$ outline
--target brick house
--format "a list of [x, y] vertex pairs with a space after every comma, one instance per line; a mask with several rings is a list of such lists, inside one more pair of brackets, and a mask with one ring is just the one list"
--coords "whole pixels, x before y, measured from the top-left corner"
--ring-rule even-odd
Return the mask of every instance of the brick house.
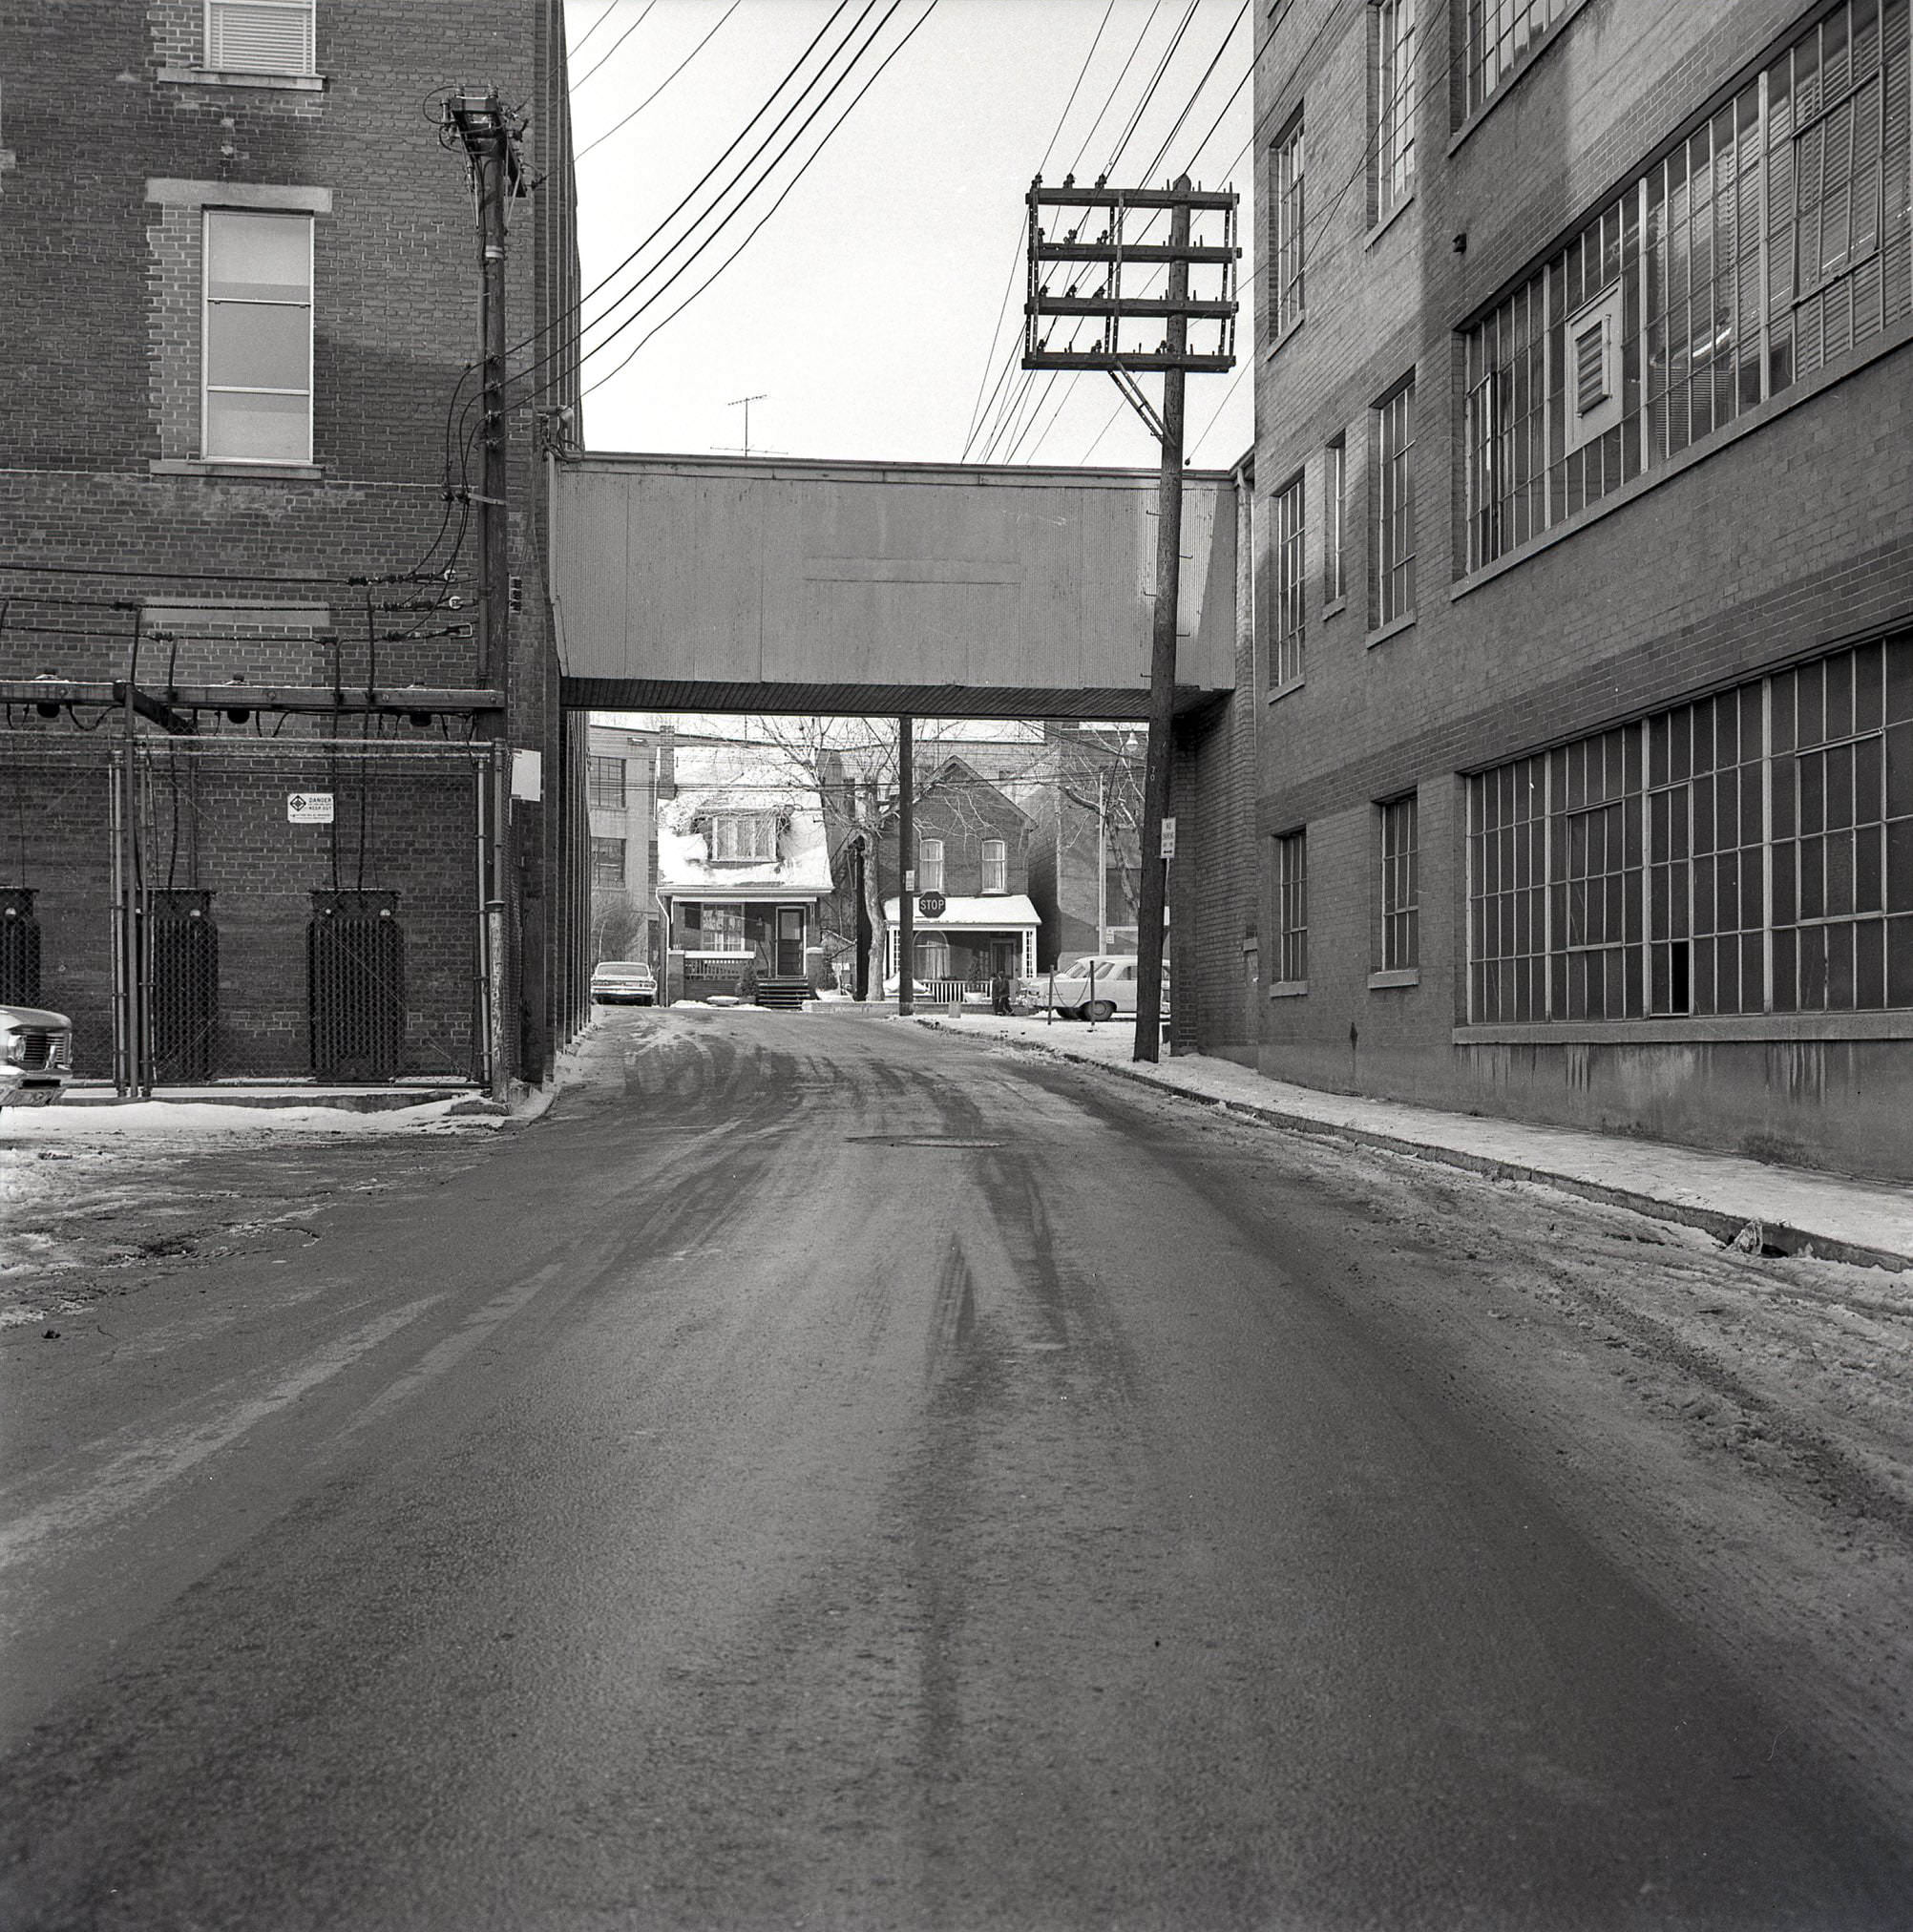
[[[5, 340], [0, 569], [0, 811], [8, 813], [0, 895], [37, 933], [37, 996], [74, 1014], [82, 1073], [118, 1067], [125, 1042], [113, 1021], [132, 956], [144, 957], [158, 1080], [235, 1075], [483, 1078], [489, 1036], [509, 1070], [536, 1079], [579, 1009], [581, 975], [544, 970], [582, 918], [582, 728], [560, 724], [546, 674], [550, 649], [531, 408], [512, 417], [514, 616], [509, 742], [525, 751], [506, 803], [497, 695], [486, 705], [473, 638], [475, 566], [456, 390], [473, 347], [479, 274], [468, 169], [421, 115], [452, 76], [483, 76], [532, 110], [525, 155], [542, 181], [515, 216], [508, 260], [508, 327], [557, 349], [526, 403], [550, 410], [578, 400], [568, 304], [578, 292], [559, 0], [481, 0], [451, 9], [383, 0], [99, 0], [99, 5], [8, 9]], [[508, 818], [515, 857], [489, 989], [475, 851]], [[114, 887], [116, 770], [136, 766], [128, 894]], [[336, 940], [355, 920], [381, 936], [374, 965], [358, 974]], [[132, 677], [148, 710], [104, 729], [115, 681]], [[145, 935], [127, 956], [108, 907]]]
[[[1016, 976], [1035, 974], [1040, 916], [1029, 896], [1029, 861], [1034, 821], [1001, 788], [986, 780], [963, 757], [945, 759], [919, 788], [914, 810], [915, 893], [942, 893], [946, 909], [935, 916], [917, 912], [914, 920], [915, 976], [944, 994], [985, 990], [999, 971]], [[885, 981], [899, 978], [899, 826], [894, 816], [886, 822], [879, 859], [885, 922]]]
[[1253, 868], [1207, 916], [1211, 998], [1234, 927], [1257, 956], [1251, 1024], [1222, 997], [1209, 1038], [1281, 1078], [1908, 1177], [1913, 1160], [1913, 392], [1907, 0], [1543, 0], [1435, 8], [1420, 0], [1298, 0], [1277, 15], [1254, 75], [1267, 267], [1256, 299], [1253, 675], [1228, 712], [1188, 736], [1182, 795], [1224, 812], [1239, 773], [1251, 772]]

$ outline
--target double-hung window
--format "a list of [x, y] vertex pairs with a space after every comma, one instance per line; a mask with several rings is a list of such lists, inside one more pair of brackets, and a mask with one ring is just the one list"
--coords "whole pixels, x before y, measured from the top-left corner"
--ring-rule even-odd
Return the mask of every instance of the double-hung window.
[[1516, 69], [1566, 9], [1568, 0], [1467, 0], [1465, 59], [1467, 114], [1476, 113]]
[[308, 214], [210, 209], [204, 211], [203, 393], [201, 454], [210, 461], [305, 463], [311, 462], [313, 220]]
[[1379, 934], [1378, 962], [1382, 972], [1399, 972], [1419, 968], [1419, 888], [1417, 800], [1413, 794], [1382, 804], [1377, 810], [1379, 872]]
[[626, 807], [625, 761], [620, 757], [593, 755], [588, 758], [589, 806], [594, 808], [623, 810]]
[[1007, 843], [999, 839], [986, 839], [981, 842], [981, 892], [985, 893], [1002, 893], [1007, 892]]
[[1326, 604], [1338, 603], [1346, 595], [1346, 440], [1340, 435], [1325, 446], [1323, 471], [1323, 597]]
[[925, 838], [919, 840], [917, 846], [917, 887], [920, 892], [944, 891], [945, 873], [945, 847], [942, 839]]
[[1374, 220], [1382, 220], [1412, 193], [1415, 178], [1415, 0], [1371, 0], [1374, 40], [1372, 140]]
[[314, 71], [314, 31], [315, 0], [205, 0], [205, 66], [214, 71], [311, 74]]
[[1415, 437], [1415, 378], [1412, 374], [1374, 407], [1375, 482], [1371, 541], [1373, 563], [1373, 622], [1379, 628], [1414, 613], [1416, 606], [1415, 563], [1416, 556], [1415, 491], [1412, 462]]
[[1276, 578], [1269, 673], [1271, 693], [1280, 692], [1302, 681], [1304, 673], [1305, 618], [1305, 552], [1304, 480], [1299, 474], [1276, 495], [1274, 503], [1274, 556]]
[[1306, 830], [1299, 830], [1273, 839], [1274, 875], [1273, 883], [1277, 944], [1274, 964], [1276, 980], [1293, 984], [1306, 981], [1308, 975], [1308, 892]]
[[1273, 232], [1271, 238], [1271, 297], [1270, 340], [1276, 341], [1302, 319], [1304, 299], [1304, 129], [1299, 116], [1273, 147], [1271, 199]]

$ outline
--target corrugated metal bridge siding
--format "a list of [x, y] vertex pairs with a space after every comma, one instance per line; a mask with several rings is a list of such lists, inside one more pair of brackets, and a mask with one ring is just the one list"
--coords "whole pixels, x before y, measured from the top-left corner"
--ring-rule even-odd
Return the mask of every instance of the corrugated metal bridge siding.
[[[1155, 544], [1156, 473], [677, 457], [590, 456], [557, 467], [554, 584], [560, 603], [565, 702], [591, 707], [975, 716], [1142, 717], [1146, 708]], [[1186, 493], [1178, 681], [1192, 705], [1233, 687], [1236, 519], [1230, 475], [1191, 472]]]

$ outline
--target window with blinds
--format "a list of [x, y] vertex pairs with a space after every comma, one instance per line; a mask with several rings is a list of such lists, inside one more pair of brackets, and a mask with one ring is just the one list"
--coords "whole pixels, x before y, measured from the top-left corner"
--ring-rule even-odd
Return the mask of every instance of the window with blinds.
[[305, 75], [315, 72], [315, 0], [206, 0], [205, 32], [205, 66], [215, 71], [272, 73]]

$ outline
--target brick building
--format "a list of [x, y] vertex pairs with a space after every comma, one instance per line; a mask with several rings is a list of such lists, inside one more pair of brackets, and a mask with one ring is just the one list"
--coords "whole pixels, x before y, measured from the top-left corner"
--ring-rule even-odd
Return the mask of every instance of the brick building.
[[1907, 0], [1297, 0], [1277, 9], [1255, 76], [1267, 268], [1257, 298], [1253, 734], [1239, 716], [1189, 736], [1190, 796], [1226, 812], [1230, 767], [1252, 767], [1255, 904], [1240, 908], [1261, 981], [1248, 1028], [1212, 1017], [1209, 1035], [1283, 1078], [1905, 1176], [1913, 1166], [1913, 372]]
[[[114, 1066], [131, 972], [114, 914], [141, 932], [158, 1079], [283, 1076], [484, 1078], [492, 1032], [506, 1070], [537, 1079], [583, 995], [578, 973], [544, 970], [582, 916], [582, 732], [557, 717], [533, 454], [541, 412], [577, 401], [570, 304], [578, 291], [559, 0], [480, 0], [452, 9], [381, 0], [98, 0], [87, 7], [7, 5], [5, 385], [0, 390], [0, 895], [35, 934], [37, 997], [74, 1015], [83, 1074]], [[468, 164], [428, 116], [459, 80], [528, 105], [524, 156], [536, 190], [515, 205], [508, 261], [508, 329], [541, 346], [512, 419], [514, 638], [510, 691], [479, 677], [470, 400], [479, 273]], [[504, 914], [488, 939], [478, 847], [510, 842]], [[114, 682], [131, 679], [143, 695], [137, 719], [113, 708]], [[339, 934], [361, 926], [374, 936], [362, 957]], [[504, 747], [521, 756], [506, 803]]]
[[[1001, 788], [986, 780], [964, 758], [949, 757], [919, 786], [914, 807], [915, 892], [943, 894], [944, 911], [933, 916], [918, 911], [913, 922], [915, 976], [937, 991], [984, 990], [999, 972], [1015, 976], [1035, 974], [1041, 917], [1028, 893], [1033, 821]], [[886, 983], [900, 977], [900, 825], [894, 815], [886, 821], [879, 850], [879, 884], [886, 925], [884, 967]]]
[[675, 796], [673, 733], [595, 723], [589, 728], [586, 782], [591, 870], [591, 955], [593, 962], [606, 957], [642, 959], [658, 969], [660, 956], [656, 888], [658, 876], [658, 806]]

